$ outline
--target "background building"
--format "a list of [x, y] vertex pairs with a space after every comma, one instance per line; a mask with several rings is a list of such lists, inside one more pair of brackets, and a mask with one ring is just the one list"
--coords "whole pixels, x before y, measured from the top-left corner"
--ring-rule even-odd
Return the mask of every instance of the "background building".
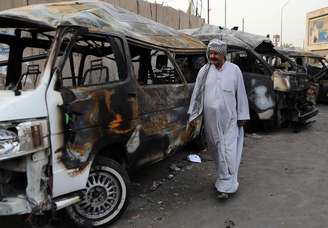
[[318, 10], [307, 13], [306, 26], [305, 48], [307, 50], [312, 51], [325, 56], [328, 56], [328, 7], [323, 8], [319, 9]]

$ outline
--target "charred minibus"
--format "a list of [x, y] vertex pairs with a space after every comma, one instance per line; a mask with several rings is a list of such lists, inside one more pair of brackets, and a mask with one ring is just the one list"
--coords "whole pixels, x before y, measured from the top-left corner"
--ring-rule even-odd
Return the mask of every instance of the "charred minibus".
[[[207, 47], [199, 40], [120, 8], [115, 8], [110, 4], [99, 1], [79, 1], [59, 3], [34, 5], [0, 12], [0, 45], [1, 49], [0, 78], [0, 216], [24, 214], [40, 214], [65, 208], [69, 218], [77, 225], [100, 226], [113, 222], [122, 214], [128, 205], [129, 193], [129, 172], [143, 165], [154, 163], [168, 156], [198, 135], [201, 127], [201, 121], [195, 121], [192, 127], [187, 128], [187, 110], [197, 72], [205, 61], [203, 54]], [[194, 65], [183, 65], [184, 59], [194, 59]]]

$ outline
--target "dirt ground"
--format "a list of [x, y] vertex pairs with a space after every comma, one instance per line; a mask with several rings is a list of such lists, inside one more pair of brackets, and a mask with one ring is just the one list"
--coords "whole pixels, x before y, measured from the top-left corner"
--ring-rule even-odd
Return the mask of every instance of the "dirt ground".
[[[299, 227], [328, 227], [328, 196], [326, 190], [328, 186], [328, 139], [328, 107], [321, 106], [317, 122], [310, 127], [296, 134], [289, 129], [278, 130], [268, 133], [261, 133], [246, 136], [244, 152], [239, 174], [240, 189], [237, 195], [227, 201], [223, 202], [216, 199], [213, 188], [215, 177], [214, 163], [206, 151], [198, 152], [202, 159], [202, 164], [191, 163], [186, 160], [187, 155], [196, 151], [185, 150], [164, 161], [141, 170], [132, 177], [132, 195], [130, 205], [125, 214], [115, 223], [110, 227], [117, 228], [216, 228], [224, 227], [243, 228], [248, 227], [252, 228]], [[22, 227], [12, 222], [2, 223], [0, 218], [1, 227]], [[65, 221], [55, 227], [65, 227]]]

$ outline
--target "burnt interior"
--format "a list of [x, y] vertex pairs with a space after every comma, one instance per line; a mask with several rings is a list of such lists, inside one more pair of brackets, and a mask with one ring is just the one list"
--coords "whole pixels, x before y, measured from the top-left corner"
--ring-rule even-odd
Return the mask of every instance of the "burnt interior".
[[49, 33], [16, 29], [13, 34], [7, 33], [9, 34], [1, 33], [0, 36], [0, 46], [2, 55], [0, 57], [0, 89], [21, 89], [23, 90], [34, 89], [39, 81], [44, 69], [50, 46], [52, 42], [53, 36]]

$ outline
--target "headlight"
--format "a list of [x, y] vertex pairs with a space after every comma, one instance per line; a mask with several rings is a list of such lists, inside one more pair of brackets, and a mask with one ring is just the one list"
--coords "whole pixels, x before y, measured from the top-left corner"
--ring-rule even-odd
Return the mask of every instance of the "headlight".
[[13, 132], [5, 129], [0, 129], [0, 155], [11, 153], [15, 153], [15, 152], [19, 151], [19, 146], [18, 139], [17, 135]]
[[48, 128], [46, 120], [37, 120], [35, 121], [29, 121], [21, 123], [16, 126], [10, 126], [10, 128], [4, 129], [0, 129], [0, 155], [9, 155], [18, 154], [21, 152], [26, 152], [44, 148], [48, 146]]

